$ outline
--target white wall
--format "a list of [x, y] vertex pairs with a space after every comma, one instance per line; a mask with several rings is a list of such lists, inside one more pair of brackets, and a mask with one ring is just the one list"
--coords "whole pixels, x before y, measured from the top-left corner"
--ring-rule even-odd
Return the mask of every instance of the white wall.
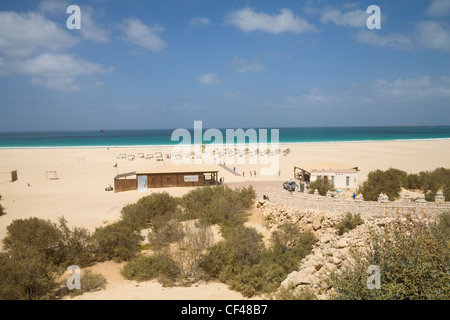
[[[358, 181], [358, 177], [357, 173], [312, 173], [311, 175], [310, 182], [312, 182], [316, 181], [318, 176], [322, 176], [322, 179], [324, 176], [328, 176], [328, 180], [331, 182], [333, 181], [332, 177], [334, 177], [334, 185], [336, 189], [345, 189], [347, 188], [352, 189], [356, 189], [357, 187]], [[347, 187], [347, 180], [346, 182], [348, 176], [349, 178], [349, 184]]]

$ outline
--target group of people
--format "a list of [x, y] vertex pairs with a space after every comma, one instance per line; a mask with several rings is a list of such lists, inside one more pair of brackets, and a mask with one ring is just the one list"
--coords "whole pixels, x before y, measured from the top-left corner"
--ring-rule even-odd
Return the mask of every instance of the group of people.
[[[256, 170], [252, 171], [250, 169], [249, 173], [250, 177], [254, 176], [256, 179], [257, 174]], [[242, 176], [245, 177], [245, 171], [243, 171]]]
[[[256, 179], [257, 173], [257, 171], [256, 170], [252, 171], [250, 169], [249, 173], [250, 177], [254, 176]], [[233, 167], [233, 172], [236, 172], [236, 167]], [[243, 177], [245, 177], [245, 171], [243, 171], [242, 174]]]

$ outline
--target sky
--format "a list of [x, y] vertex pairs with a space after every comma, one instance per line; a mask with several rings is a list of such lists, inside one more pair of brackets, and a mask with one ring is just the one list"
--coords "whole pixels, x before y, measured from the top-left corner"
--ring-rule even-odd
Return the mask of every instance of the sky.
[[[195, 121], [203, 121], [203, 128], [252, 128], [417, 125], [450, 125], [450, 0], [380, 0], [362, 1], [310, 0], [129, 0], [78, 0], [1, 0], [0, 5], [0, 131], [33, 131], [192, 128]], [[80, 7], [81, 29], [68, 29], [67, 21], [72, 15], [66, 10], [72, 4]], [[366, 24], [373, 12], [366, 13], [371, 4], [380, 7], [381, 29], [369, 29]]]

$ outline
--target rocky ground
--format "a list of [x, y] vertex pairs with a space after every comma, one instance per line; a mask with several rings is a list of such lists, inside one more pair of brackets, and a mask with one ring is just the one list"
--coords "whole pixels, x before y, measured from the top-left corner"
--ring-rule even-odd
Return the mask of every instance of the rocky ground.
[[265, 222], [271, 232], [275, 231], [279, 225], [289, 222], [296, 224], [303, 230], [310, 230], [314, 232], [318, 240], [310, 254], [300, 261], [298, 270], [292, 272], [282, 283], [282, 287], [292, 287], [296, 290], [307, 289], [314, 294], [320, 299], [329, 299], [333, 294], [333, 289], [327, 284], [326, 280], [331, 273], [340, 269], [347, 264], [351, 262], [350, 255], [351, 248], [362, 249], [366, 248], [366, 241], [369, 237], [371, 232], [376, 232], [395, 219], [397, 217], [379, 216], [362, 216], [363, 223], [354, 229], [339, 236], [335, 227], [340, 221], [344, 217], [340, 214], [328, 213], [320, 213], [320, 214], [304, 211], [298, 208], [293, 208], [285, 205], [277, 204], [264, 200], [258, 200], [255, 205], [255, 209]]

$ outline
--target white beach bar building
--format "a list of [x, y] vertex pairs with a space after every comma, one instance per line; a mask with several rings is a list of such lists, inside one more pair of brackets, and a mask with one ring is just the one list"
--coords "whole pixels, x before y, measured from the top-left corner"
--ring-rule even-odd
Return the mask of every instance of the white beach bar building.
[[319, 170], [315, 170], [315, 169], [311, 171], [310, 182], [313, 182], [320, 178], [330, 181], [336, 189], [356, 189], [358, 185], [358, 172], [356, 167], [351, 169], [329, 169], [327, 170], [323, 169]]
[[306, 165], [298, 166], [294, 167], [294, 177], [299, 180], [303, 182], [312, 182], [316, 181], [319, 177], [325, 179], [329, 181], [334, 185], [335, 189], [356, 189], [358, 186], [358, 167], [350, 168], [348, 166], [336, 163], [328, 162], [323, 162]]

